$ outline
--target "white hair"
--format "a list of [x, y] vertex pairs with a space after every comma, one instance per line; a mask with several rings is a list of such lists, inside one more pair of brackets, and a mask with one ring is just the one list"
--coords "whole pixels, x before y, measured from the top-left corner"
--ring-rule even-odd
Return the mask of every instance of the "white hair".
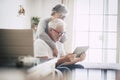
[[64, 28], [65, 30], [65, 25], [66, 25], [64, 21], [60, 19], [55, 19], [53, 20], [48, 23], [48, 27], [51, 28], [56, 29], [57, 26], [60, 26]]
[[56, 13], [67, 15], [69, 14], [68, 8], [63, 4], [57, 4], [54, 8], [53, 6], [52, 12], [52, 16], [55, 12]]

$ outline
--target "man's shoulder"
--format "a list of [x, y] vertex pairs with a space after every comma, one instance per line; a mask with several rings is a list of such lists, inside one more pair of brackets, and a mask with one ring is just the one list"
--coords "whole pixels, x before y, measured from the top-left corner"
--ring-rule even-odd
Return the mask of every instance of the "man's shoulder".
[[36, 39], [35, 41], [35, 45], [40, 45], [41, 47], [45, 46], [43, 47], [49, 48], [49, 46], [44, 40], [40, 39]]
[[40, 39], [36, 39], [35, 42], [37, 44], [46, 44], [44, 40]]
[[46, 44], [44, 40], [38, 39], [36, 41], [35, 39], [34, 47], [35, 51], [34, 49], [35, 53], [35, 56], [43, 57], [44, 56], [48, 56], [50, 58], [54, 57], [52, 55], [52, 49]]

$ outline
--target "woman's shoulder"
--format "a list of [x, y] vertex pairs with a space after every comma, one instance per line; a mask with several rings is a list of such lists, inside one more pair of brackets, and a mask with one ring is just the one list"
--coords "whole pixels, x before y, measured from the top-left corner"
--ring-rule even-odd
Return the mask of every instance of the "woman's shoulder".
[[47, 18], [42, 18], [41, 21], [48, 22], [52, 19], [49, 17]]
[[41, 18], [40, 22], [40, 26], [42, 24], [43, 25], [44, 24], [45, 25], [49, 23], [50, 19], [51, 18]]

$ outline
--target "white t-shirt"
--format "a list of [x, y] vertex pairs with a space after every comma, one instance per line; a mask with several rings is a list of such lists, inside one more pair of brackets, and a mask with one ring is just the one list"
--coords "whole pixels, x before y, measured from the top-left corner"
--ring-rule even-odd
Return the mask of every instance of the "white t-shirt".
[[[53, 58], [53, 54], [52, 50], [46, 42], [40, 39], [36, 39], [38, 40], [35, 40], [34, 45], [34, 51], [35, 57], [42, 57], [47, 56], [49, 58]], [[56, 42], [56, 44], [58, 51], [58, 58], [60, 58], [60, 56], [64, 56], [65, 54], [64, 48], [62, 43], [58, 42]]]

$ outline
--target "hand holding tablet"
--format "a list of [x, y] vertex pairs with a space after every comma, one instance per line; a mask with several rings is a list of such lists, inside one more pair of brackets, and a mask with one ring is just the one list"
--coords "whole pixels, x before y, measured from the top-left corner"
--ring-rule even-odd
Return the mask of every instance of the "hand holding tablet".
[[76, 57], [80, 57], [82, 53], [85, 53], [89, 47], [87, 46], [79, 46], [81, 47], [76, 47], [76, 48], [73, 52], [73, 54], [76, 54]]

